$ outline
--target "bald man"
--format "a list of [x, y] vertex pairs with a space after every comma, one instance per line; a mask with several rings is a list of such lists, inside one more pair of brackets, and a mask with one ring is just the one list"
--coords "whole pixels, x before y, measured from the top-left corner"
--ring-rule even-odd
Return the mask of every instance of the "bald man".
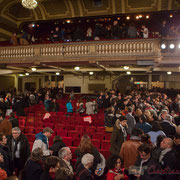
[[159, 158], [159, 162], [164, 170], [166, 169], [166, 173], [164, 173], [163, 178], [163, 179], [168, 180], [173, 180], [171, 179], [175, 180], [178, 179], [178, 173], [171, 173], [173, 172], [177, 172], [177, 170], [178, 170], [176, 165], [177, 163], [177, 157], [174, 150], [173, 149], [173, 140], [170, 138], [164, 138], [162, 142], [161, 143], [160, 147], [163, 149], [161, 153]]

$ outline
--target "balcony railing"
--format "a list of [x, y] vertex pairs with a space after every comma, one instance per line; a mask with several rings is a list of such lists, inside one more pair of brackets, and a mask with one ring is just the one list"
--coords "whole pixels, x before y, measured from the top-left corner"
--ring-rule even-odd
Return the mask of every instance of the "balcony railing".
[[68, 43], [50, 44], [36, 45], [16, 46], [0, 47], [0, 62], [4, 61], [8, 59], [8, 61], [12, 59], [23, 59], [25, 60], [30, 58], [33, 59], [33, 58], [37, 59], [42, 60], [46, 58], [58, 58], [60, 59], [79, 58], [80, 60], [87, 57], [99, 58], [100, 57], [112, 57], [121, 58], [125, 56], [136, 56], [137, 58], [141, 56], [146, 56], [146, 57], [150, 56], [155, 57], [159, 56], [160, 50], [159, 48], [160, 44], [160, 39], [129, 39], [127, 40], [102, 41], [95, 41], [87, 42], [89, 41], [79, 42]]

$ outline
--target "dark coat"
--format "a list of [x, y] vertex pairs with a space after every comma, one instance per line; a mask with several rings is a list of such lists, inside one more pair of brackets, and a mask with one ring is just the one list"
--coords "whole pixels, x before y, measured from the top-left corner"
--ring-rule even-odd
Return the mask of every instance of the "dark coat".
[[[157, 172], [155, 171], [160, 170], [160, 167], [158, 163], [150, 157], [150, 158], [146, 163], [145, 161], [142, 165], [142, 168], [144, 172], [141, 173], [144, 173], [140, 176], [140, 180], [161, 180], [162, 178], [163, 177], [159, 174], [153, 173], [154, 171]], [[139, 157], [135, 164], [135, 166], [140, 167], [141, 160]]]
[[[92, 168], [91, 166], [92, 171], [95, 171], [96, 168], [98, 163], [102, 162], [101, 161], [100, 153], [98, 151], [95, 147], [93, 147], [91, 152], [90, 155], [91, 153], [94, 157], [94, 162]], [[75, 155], [77, 156], [76, 168], [81, 162], [81, 160], [84, 154], [85, 154], [87, 153], [82, 154], [79, 149], [76, 149], [75, 151]]]
[[[30, 156], [30, 146], [27, 138], [24, 134], [20, 134], [19, 138], [18, 136], [18, 140], [20, 143], [20, 158], [22, 162], [22, 164], [26, 164], [25, 163]], [[8, 138], [7, 145], [9, 147], [11, 155], [11, 159], [13, 160], [12, 156], [14, 152], [13, 151], [12, 143], [13, 139], [13, 137], [11, 134]]]
[[114, 126], [114, 129], [112, 133], [110, 142], [111, 144], [110, 148], [110, 152], [114, 155], [119, 156], [120, 151], [122, 144], [124, 141], [124, 136], [122, 130], [121, 131], [119, 124], [121, 123], [119, 122], [121, 121], [117, 120]]
[[61, 148], [66, 146], [63, 141], [57, 141], [59, 142], [55, 142], [49, 149], [53, 151], [53, 156], [58, 156], [58, 153]]
[[40, 176], [42, 175], [43, 171], [42, 163], [37, 161], [35, 161], [31, 159], [29, 159], [26, 163], [24, 170], [24, 174], [25, 176], [23, 180], [39, 180]]
[[17, 127], [19, 127], [19, 123], [18, 119], [14, 118], [9, 118], [9, 122], [11, 122], [12, 126], [12, 128]]
[[14, 110], [16, 111], [16, 115], [19, 116], [25, 116], [24, 107], [24, 103], [22, 99], [21, 99], [17, 101], [15, 105]]
[[39, 180], [53, 180], [53, 179], [48, 172], [44, 171], [40, 177]]
[[94, 176], [91, 174], [89, 170], [85, 168], [83, 164], [79, 164], [79, 165], [76, 170], [75, 172], [75, 176], [79, 178], [79, 180], [95, 180]]
[[171, 123], [165, 120], [160, 123], [160, 124], [162, 128], [164, 133], [165, 133], [167, 137], [171, 137], [172, 135], [174, 138], [176, 131], [176, 130], [174, 126], [170, 124]]

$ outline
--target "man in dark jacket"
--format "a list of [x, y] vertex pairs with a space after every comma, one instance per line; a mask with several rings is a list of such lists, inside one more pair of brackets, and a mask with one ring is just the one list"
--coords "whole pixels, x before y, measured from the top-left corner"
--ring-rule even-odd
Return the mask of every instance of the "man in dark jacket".
[[88, 153], [84, 155], [81, 160], [81, 165], [80, 163], [75, 172], [75, 176], [78, 178], [80, 179], [78, 180], [95, 180], [94, 176], [91, 174], [90, 169], [93, 164], [94, 158], [94, 156]]
[[38, 180], [54, 180], [56, 171], [60, 168], [59, 158], [54, 156], [52, 156], [48, 157], [45, 161], [45, 169], [41, 176], [40, 175], [40, 179]]
[[140, 156], [136, 162], [134, 167], [131, 168], [129, 173], [131, 173], [139, 179], [144, 180], [160, 180], [162, 179], [161, 175], [156, 172], [160, 169], [160, 168], [159, 164], [154, 160], [152, 159], [151, 154], [151, 146], [147, 144], [143, 144], [139, 146], [138, 151]]
[[12, 128], [17, 127], [19, 127], [19, 123], [17, 118], [15, 118], [15, 116], [13, 112], [9, 114], [11, 115], [10, 116], [8, 120], [9, 120], [10, 123], [11, 121], [12, 127]]
[[14, 127], [12, 130], [12, 136], [11, 134], [8, 138], [7, 144], [10, 150], [11, 156], [11, 160], [13, 161], [14, 169], [14, 171], [17, 167], [17, 171], [18, 175], [19, 173], [24, 167], [26, 161], [30, 156], [30, 146], [27, 137], [23, 134], [22, 134], [20, 129], [18, 127]]

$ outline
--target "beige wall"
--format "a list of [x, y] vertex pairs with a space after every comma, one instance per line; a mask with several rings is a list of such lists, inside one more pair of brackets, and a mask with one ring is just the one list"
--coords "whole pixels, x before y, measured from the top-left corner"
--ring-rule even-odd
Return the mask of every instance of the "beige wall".
[[113, 78], [108, 77], [110, 76], [105, 76], [104, 80], [89, 80], [89, 76], [80, 76], [68, 75], [64, 75], [64, 90], [66, 86], [80, 86], [81, 88], [81, 93], [85, 94], [87, 93], [91, 94], [89, 93], [95, 93], [92, 91], [88, 91], [88, 84], [105, 84], [105, 88], [111, 89], [112, 87], [112, 82]]
[[12, 76], [0, 76], [0, 89], [3, 89], [8, 90], [10, 88], [15, 86], [15, 78]]

